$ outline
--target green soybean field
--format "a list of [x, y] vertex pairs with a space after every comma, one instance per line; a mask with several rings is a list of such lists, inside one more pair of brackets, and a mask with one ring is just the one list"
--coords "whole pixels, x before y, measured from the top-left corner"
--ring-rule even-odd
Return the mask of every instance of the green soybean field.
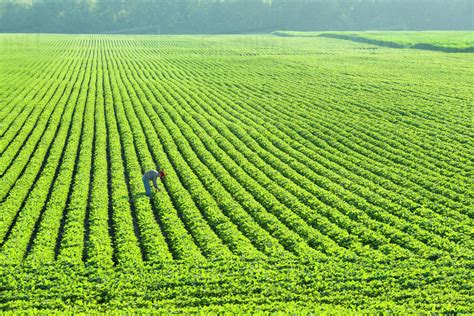
[[[274, 312], [351, 314], [360, 312], [405, 313], [471, 313], [474, 309], [474, 239], [472, 170], [473, 148], [474, 54], [396, 49], [326, 37], [280, 37], [269, 35], [190, 36], [53, 35], [1, 34], [0, 45], [0, 310], [4, 312], [131, 312], [196, 313], [229, 312], [268, 313]], [[160, 165], [167, 175], [150, 198], [146, 196], [141, 174]]]

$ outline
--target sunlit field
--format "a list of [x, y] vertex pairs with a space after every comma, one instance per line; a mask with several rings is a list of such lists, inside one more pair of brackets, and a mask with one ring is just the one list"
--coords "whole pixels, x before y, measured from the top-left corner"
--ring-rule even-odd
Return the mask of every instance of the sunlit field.
[[[472, 121], [474, 54], [388, 48], [324, 37], [279, 37], [268, 35], [216, 36], [0, 35], [0, 311], [164, 311], [169, 312], [270, 311], [317, 312], [394, 311], [402, 314], [409, 311], [471, 312], [473, 308], [472, 260], [473, 256]], [[150, 199], [145, 195], [141, 174], [160, 165], [168, 175]]]

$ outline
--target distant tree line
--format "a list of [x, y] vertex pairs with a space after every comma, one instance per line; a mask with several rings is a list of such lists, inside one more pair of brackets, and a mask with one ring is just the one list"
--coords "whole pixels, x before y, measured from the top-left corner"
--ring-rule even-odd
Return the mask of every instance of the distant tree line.
[[473, 30], [473, 0], [467, 0], [0, 0], [0, 32], [94, 33], [189, 34], [214, 34], [257, 33], [284, 30], [314, 31], [325, 30]]

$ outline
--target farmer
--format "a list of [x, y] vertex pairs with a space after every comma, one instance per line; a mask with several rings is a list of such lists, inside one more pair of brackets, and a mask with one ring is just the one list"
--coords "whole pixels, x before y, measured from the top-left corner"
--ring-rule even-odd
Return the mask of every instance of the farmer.
[[157, 178], [160, 177], [161, 181], [165, 176], [165, 175], [164, 171], [160, 168], [157, 169], [161, 170], [159, 172], [155, 170], [150, 170], [143, 175], [142, 178], [145, 188], [147, 197], [151, 195], [151, 190], [149, 181], [151, 180], [153, 183], [154, 188], [158, 191], [160, 191], [160, 190], [157, 184]]

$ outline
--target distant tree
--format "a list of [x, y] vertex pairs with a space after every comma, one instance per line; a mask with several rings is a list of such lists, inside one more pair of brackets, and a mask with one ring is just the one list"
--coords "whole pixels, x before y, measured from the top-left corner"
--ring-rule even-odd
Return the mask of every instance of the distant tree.
[[467, 0], [132, 0], [4, 0], [0, 4], [0, 32], [46, 32], [69, 33], [147, 33], [155, 34], [166, 33], [172, 34], [179, 33], [250, 33], [269, 32], [275, 30], [371, 30], [375, 29], [388, 30], [411, 29], [415, 30], [438, 29], [473, 29], [473, 0]]
[[33, 13], [30, 6], [14, 2], [5, 2], [2, 4], [0, 4], [0, 32], [30, 32], [34, 30], [34, 27], [32, 23]]

